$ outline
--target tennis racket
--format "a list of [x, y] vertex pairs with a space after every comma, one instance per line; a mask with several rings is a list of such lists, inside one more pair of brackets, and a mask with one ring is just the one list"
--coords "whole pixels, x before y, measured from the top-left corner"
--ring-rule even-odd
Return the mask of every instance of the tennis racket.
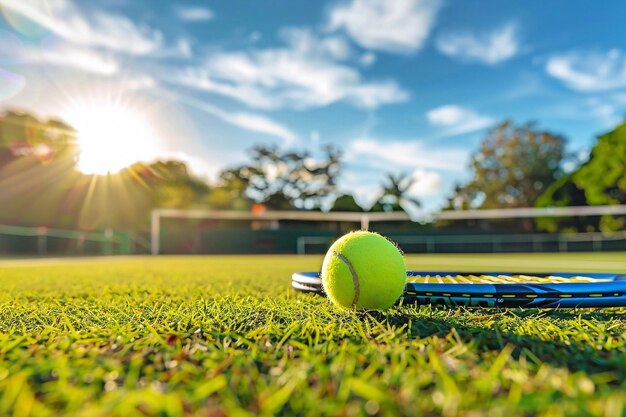
[[[626, 306], [626, 274], [600, 273], [496, 273], [421, 271], [408, 271], [406, 287], [402, 299], [404, 304], [426, 304], [475, 307], [522, 308], [554, 308], [617, 307]], [[321, 279], [318, 272], [299, 272], [292, 275], [292, 287], [298, 291], [324, 295]]]

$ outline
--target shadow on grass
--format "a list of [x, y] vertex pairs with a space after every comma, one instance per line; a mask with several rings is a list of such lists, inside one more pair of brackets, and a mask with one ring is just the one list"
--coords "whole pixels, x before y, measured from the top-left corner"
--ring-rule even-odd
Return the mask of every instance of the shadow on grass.
[[[374, 320], [383, 325], [398, 327], [406, 326], [409, 338], [448, 337], [454, 330], [462, 343], [474, 346], [473, 350], [479, 353], [491, 351], [500, 351], [508, 345], [515, 347], [512, 354], [517, 360], [522, 354], [539, 366], [544, 363], [554, 367], [568, 368], [572, 372], [582, 371], [593, 374], [608, 372], [614, 373], [616, 382], [626, 381], [626, 340], [618, 328], [623, 329], [620, 323], [626, 319], [626, 312], [612, 313], [605, 311], [510, 310], [512, 311], [493, 310], [440, 309], [433, 308], [431, 317], [397, 311], [386, 313], [371, 311], [362, 313], [361, 318], [365, 320]], [[521, 320], [546, 319], [550, 320], [537, 321], [537, 326], [533, 330], [537, 335], [525, 334], [524, 330], [518, 331], [510, 328]], [[617, 322], [617, 326], [602, 326], [609, 321]], [[587, 332], [589, 328], [594, 327], [592, 336]], [[441, 318], [442, 313], [450, 313], [445, 318]], [[551, 319], [558, 319], [557, 324]]]
[[600, 322], [613, 321], [617, 321], [615, 320], [626, 322], [626, 310], [621, 308], [610, 310], [605, 309], [601, 310], [597, 309], [542, 309], [544, 310], [532, 309], [523, 310], [521, 309], [511, 310], [512, 313], [521, 318], [527, 318], [546, 317], [570, 320], [571, 319], [595, 320]]

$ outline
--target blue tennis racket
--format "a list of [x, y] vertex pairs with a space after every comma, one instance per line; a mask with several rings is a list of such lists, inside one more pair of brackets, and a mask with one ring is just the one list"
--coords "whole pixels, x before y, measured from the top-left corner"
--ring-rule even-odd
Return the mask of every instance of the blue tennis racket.
[[[511, 308], [553, 308], [626, 307], [626, 274], [600, 273], [495, 273], [424, 271], [408, 271], [406, 287], [402, 299], [404, 304], [427, 304], [453, 306]], [[299, 272], [292, 275], [292, 286], [295, 290], [323, 295], [322, 281], [318, 272]]]

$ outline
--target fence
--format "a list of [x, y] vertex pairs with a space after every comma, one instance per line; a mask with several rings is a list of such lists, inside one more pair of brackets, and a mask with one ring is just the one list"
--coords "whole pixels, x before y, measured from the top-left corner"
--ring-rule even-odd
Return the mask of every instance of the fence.
[[[510, 252], [563, 252], [586, 251], [626, 251], [626, 231], [608, 234], [598, 233], [554, 234], [476, 234], [454, 235], [421, 235], [417, 236], [403, 235], [390, 235], [391, 239], [397, 243], [406, 253], [487, 253]], [[315, 253], [324, 253], [332, 242], [332, 238], [316, 236], [302, 236], [298, 238], [296, 250], [298, 254]]]
[[53, 254], [98, 254], [105, 255], [120, 254], [143, 253], [148, 251], [149, 243], [139, 235], [128, 231], [117, 231], [109, 229], [98, 231], [87, 231], [60, 229], [44, 227], [35, 227], [0, 225], [0, 254], [23, 255], [32, 255], [45, 256]]

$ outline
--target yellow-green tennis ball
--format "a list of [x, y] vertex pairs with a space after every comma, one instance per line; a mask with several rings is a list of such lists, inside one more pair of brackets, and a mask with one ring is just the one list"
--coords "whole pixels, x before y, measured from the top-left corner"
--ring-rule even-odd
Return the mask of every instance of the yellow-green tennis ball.
[[376, 233], [365, 231], [357, 231], [345, 235], [335, 242], [328, 251], [323, 262], [321, 273], [324, 290], [328, 297], [337, 305], [348, 308], [353, 307], [359, 309], [388, 309], [396, 302], [403, 293], [406, 283], [406, 270], [403, 255], [395, 245], [384, 237]]

